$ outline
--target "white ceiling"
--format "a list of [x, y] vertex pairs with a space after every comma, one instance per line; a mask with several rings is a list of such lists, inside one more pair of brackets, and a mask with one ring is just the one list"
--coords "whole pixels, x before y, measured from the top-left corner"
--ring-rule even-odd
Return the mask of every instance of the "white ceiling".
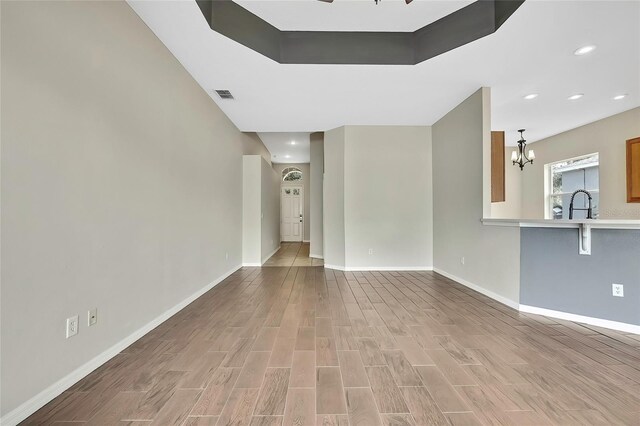
[[404, 0], [382, 0], [376, 5], [373, 0], [336, 0], [332, 3], [315, 0], [235, 0], [241, 6], [270, 23], [281, 30], [303, 31], [385, 31], [412, 32], [461, 8], [473, 2], [473, 0], [450, 0], [446, 1], [438, 0], [416, 0], [408, 6]]
[[[508, 144], [518, 139], [517, 128], [526, 128], [526, 140], [535, 141], [640, 105], [640, 1], [526, 1], [496, 33], [414, 66], [330, 65], [285, 65], [279, 64], [211, 30], [194, 1], [128, 1], [131, 6], [237, 126], [241, 131], [274, 132], [302, 132], [321, 131], [345, 125], [431, 125], [481, 86], [492, 87], [492, 125], [494, 130], [506, 130]], [[434, 9], [418, 0], [407, 6], [400, 0], [384, 0], [376, 7], [373, 1], [335, 0], [332, 5], [310, 0], [292, 0], [287, 2], [240, 1], [284, 29], [347, 29], [349, 21], [352, 29], [414, 29], [419, 14], [428, 23], [450, 9], [457, 9], [461, 3], [431, 2]], [[581, 57], [573, 56], [574, 49], [589, 44], [598, 46], [593, 53]], [[232, 101], [221, 100], [211, 92], [215, 89], [230, 89], [236, 99]], [[320, 14], [320, 8], [340, 10], [341, 16]], [[573, 93], [585, 93], [581, 100], [570, 102], [566, 98]], [[534, 91], [540, 97], [527, 102], [521, 97]], [[613, 101], [612, 96], [623, 93], [630, 95], [620, 101]], [[401, 17], [406, 22], [390, 22]]]
[[258, 135], [272, 155], [271, 158], [273, 163], [310, 163], [310, 133], [306, 132], [289, 133], [273, 132], [260, 132]]

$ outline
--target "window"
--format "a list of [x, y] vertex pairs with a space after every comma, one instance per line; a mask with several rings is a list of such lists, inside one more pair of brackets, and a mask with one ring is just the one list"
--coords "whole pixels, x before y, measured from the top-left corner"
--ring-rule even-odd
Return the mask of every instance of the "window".
[[300, 169], [293, 167], [287, 167], [289, 168], [285, 168], [282, 172], [282, 178], [283, 182], [296, 181], [301, 180], [302, 178], [302, 173]]
[[[599, 196], [599, 156], [597, 153], [545, 165], [548, 179], [546, 219], [568, 219], [570, 200], [574, 191], [581, 189], [589, 191], [592, 196], [593, 217], [598, 218]], [[574, 208], [588, 208], [588, 197], [581, 193], [576, 195], [574, 202]], [[587, 211], [574, 211], [574, 219], [585, 219]]]

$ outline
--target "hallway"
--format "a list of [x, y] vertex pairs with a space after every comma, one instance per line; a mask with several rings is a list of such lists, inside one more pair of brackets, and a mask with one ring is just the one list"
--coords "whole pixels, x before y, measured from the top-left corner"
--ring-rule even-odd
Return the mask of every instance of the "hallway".
[[[640, 337], [535, 315], [521, 314], [433, 272], [380, 272], [346, 273], [318, 267], [269, 267], [241, 269], [72, 387], [25, 421], [29, 425], [75, 422], [97, 425], [352, 425], [534, 425], [637, 424], [640, 417]], [[305, 246], [285, 244], [277, 261], [294, 261]]]
[[323, 266], [323, 260], [321, 259], [310, 258], [309, 255], [310, 243], [290, 242], [281, 242], [281, 248], [272, 257], [267, 260], [263, 266], [276, 266], [287, 267], [294, 266], [298, 267], [303, 266]]

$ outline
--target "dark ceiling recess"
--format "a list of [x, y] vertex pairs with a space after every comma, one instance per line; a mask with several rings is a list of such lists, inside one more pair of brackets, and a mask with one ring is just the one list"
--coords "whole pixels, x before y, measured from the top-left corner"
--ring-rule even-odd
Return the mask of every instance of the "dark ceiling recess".
[[493, 33], [521, 6], [524, 0], [479, 0], [413, 32], [349, 32], [327, 31], [282, 31], [230, 0], [196, 0], [211, 29], [277, 62], [284, 64], [361, 64], [384, 65], [414, 65]]

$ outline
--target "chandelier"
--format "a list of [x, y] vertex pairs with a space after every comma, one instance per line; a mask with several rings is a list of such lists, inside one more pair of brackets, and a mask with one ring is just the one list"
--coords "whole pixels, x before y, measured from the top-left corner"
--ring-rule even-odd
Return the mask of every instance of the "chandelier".
[[533, 150], [526, 151], [526, 141], [523, 136], [525, 129], [521, 129], [517, 131], [520, 132], [520, 140], [516, 142], [518, 143], [517, 149], [512, 152], [511, 160], [513, 165], [518, 165], [522, 171], [525, 165], [530, 162], [532, 165], [535, 158], [535, 154]]

